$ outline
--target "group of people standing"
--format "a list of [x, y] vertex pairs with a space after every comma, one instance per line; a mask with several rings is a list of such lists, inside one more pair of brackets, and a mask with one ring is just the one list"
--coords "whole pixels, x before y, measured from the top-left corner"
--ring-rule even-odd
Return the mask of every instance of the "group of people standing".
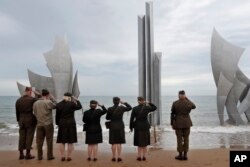
[[[61, 161], [71, 161], [74, 148], [74, 143], [77, 143], [77, 130], [74, 112], [83, 108], [79, 100], [70, 93], [65, 93], [62, 101], [58, 103], [46, 88], [42, 90], [41, 93], [35, 92], [38, 97], [32, 97], [32, 90], [30, 87], [26, 87], [24, 95], [17, 100], [16, 105], [16, 116], [19, 127], [19, 148], [20, 154], [19, 159], [33, 159], [36, 157], [30, 154], [35, 131], [36, 131], [36, 139], [38, 160], [43, 160], [43, 145], [45, 138], [47, 145], [47, 160], [51, 160], [55, 159], [53, 152], [53, 141], [54, 127], [52, 110], [56, 109], [55, 123], [58, 127], [58, 131], [56, 143], [58, 143], [61, 156]], [[101, 117], [106, 114], [106, 120], [105, 124], [109, 131], [109, 142], [112, 146], [112, 161], [122, 162], [121, 154], [122, 150], [122, 144], [126, 143], [125, 136], [125, 128], [123, 120], [123, 113], [132, 110], [129, 126], [131, 132], [134, 131], [134, 145], [138, 147], [137, 161], [146, 161], [146, 156], [147, 146], [150, 145], [150, 125], [147, 118], [149, 113], [154, 111], [158, 108], [154, 104], [145, 101], [144, 97], [137, 97], [138, 105], [132, 109], [131, 105], [126, 102], [121, 101], [119, 97], [113, 97], [113, 106], [106, 109], [106, 106], [100, 104], [95, 100], [90, 100], [90, 109], [84, 112], [82, 120], [83, 122], [83, 129], [86, 133], [86, 137], [85, 142], [88, 146], [88, 161], [97, 161], [98, 148], [98, 144], [103, 142], [101, 121]], [[192, 124], [189, 114], [191, 110], [195, 108], [195, 106], [191, 101], [186, 98], [184, 91], [179, 91], [179, 100], [173, 103], [171, 117], [171, 124], [177, 135], [178, 149], [179, 154], [175, 159], [182, 160], [187, 160], [188, 142], [188, 138]], [[24, 150], [26, 150], [26, 155], [24, 154]]]
[[[65, 93], [62, 101], [58, 103], [56, 101], [49, 91], [45, 89], [42, 90], [41, 94], [34, 92], [39, 98], [32, 97], [32, 89], [26, 86], [25, 93], [22, 97], [17, 100], [16, 105], [16, 116], [19, 126], [19, 150], [20, 154], [19, 159], [34, 159], [36, 156], [31, 155], [30, 151], [32, 148], [32, 144], [34, 136], [36, 130], [36, 139], [38, 160], [43, 160], [43, 147], [44, 141], [46, 138], [47, 148], [47, 159], [51, 160], [55, 159], [53, 152], [53, 143], [54, 129], [52, 109], [56, 109], [56, 125], [58, 125], [58, 130], [57, 141], [60, 145], [61, 161], [71, 161], [71, 155], [74, 148], [72, 144], [77, 142], [77, 138], [76, 123], [74, 116], [74, 111], [81, 109], [82, 107], [81, 103], [69, 93]], [[66, 146], [67, 144], [67, 159], [65, 154]], [[24, 155], [24, 150], [26, 150], [26, 155]]]

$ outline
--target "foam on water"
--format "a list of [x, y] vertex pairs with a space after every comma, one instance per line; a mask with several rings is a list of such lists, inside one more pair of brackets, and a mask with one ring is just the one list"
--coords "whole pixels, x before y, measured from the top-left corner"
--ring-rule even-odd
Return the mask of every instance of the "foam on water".
[[[245, 125], [246, 126], [233, 126], [227, 125], [229, 126], [195, 126], [191, 128], [191, 131], [195, 133], [223, 133], [230, 134], [237, 133], [250, 132], [250, 130], [249, 126]], [[163, 129], [163, 131], [173, 131], [172, 128], [173, 127], [168, 126]]]

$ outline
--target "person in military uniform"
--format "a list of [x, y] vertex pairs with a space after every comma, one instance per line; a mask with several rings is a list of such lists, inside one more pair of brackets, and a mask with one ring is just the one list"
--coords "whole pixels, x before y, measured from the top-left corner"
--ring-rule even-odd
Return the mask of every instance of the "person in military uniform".
[[[33, 114], [33, 105], [37, 99], [33, 97], [32, 96], [32, 88], [30, 87], [26, 87], [25, 90], [25, 94], [17, 100], [15, 105], [16, 111], [16, 117], [19, 127], [19, 145], [18, 147], [20, 154], [19, 158], [20, 160], [25, 159], [29, 160], [30, 159], [34, 159], [35, 157], [31, 155], [30, 150], [32, 149], [32, 145], [35, 131], [36, 125], [37, 122], [35, 117]], [[24, 155], [24, 150], [26, 150], [26, 155]]]
[[[97, 161], [98, 145], [98, 144], [103, 142], [102, 129], [100, 122], [101, 117], [107, 113], [107, 110], [104, 105], [100, 105], [96, 100], [91, 100], [90, 103], [90, 109], [84, 112], [83, 118], [82, 120], [85, 124], [86, 130], [85, 128], [86, 134], [85, 144], [88, 144], [88, 156], [87, 160], [90, 161], [91, 161], [91, 157], [93, 157], [93, 161]], [[97, 106], [101, 107], [103, 109], [97, 109]]]
[[47, 160], [51, 160], [55, 159], [53, 155], [53, 138], [54, 130], [53, 119], [52, 110], [56, 108], [56, 102], [54, 98], [49, 92], [48, 90], [44, 89], [42, 91], [42, 98], [41, 98], [34, 103], [33, 108], [33, 112], [37, 120], [36, 140], [37, 144], [38, 160], [42, 160], [43, 158], [43, 151], [42, 147], [43, 147], [44, 140], [46, 137], [47, 147]]
[[116, 153], [117, 155], [117, 160], [118, 162], [122, 161], [121, 154], [122, 146], [120, 145], [126, 143], [125, 138], [125, 132], [124, 128], [125, 128], [123, 120], [123, 116], [124, 112], [130, 111], [132, 109], [131, 105], [130, 105], [126, 102], [121, 101], [119, 97], [114, 97], [113, 100], [114, 105], [113, 106], [108, 108], [108, 111], [106, 117], [107, 120], [110, 120], [109, 135], [109, 142], [112, 146], [112, 154], [113, 156], [112, 161], [115, 162], [116, 160]]
[[[82, 109], [82, 106], [79, 100], [70, 93], [68, 92], [64, 94], [63, 100], [56, 105], [56, 125], [58, 125], [58, 132], [57, 139], [56, 143], [59, 143], [60, 152], [61, 156], [61, 161], [66, 161], [64, 160], [70, 161], [72, 160], [71, 156], [74, 149], [74, 143], [77, 143], [77, 130], [75, 116], [75, 111], [78, 110]], [[67, 145], [67, 158], [65, 157], [66, 147]]]
[[138, 103], [139, 105], [133, 108], [131, 115], [130, 122], [130, 131], [132, 132], [134, 128], [134, 146], [137, 146], [138, 148], [138, 155], [137, 160], [139, 161], [143, 160], [144, 162], [146, 159], [145, 155], [147, 150], [147, 146], [150, 145], [150, 125], [148, 121], [148, 114], [151, 112], [155, 111], [157, 108], [154, 104], [145, 101], [144, 97], [138, 97]]
[[179, 153], [180, 154], [176, 156], [175, 159], [180, 160], [188, 160], [187, 153], [189, 149], [189, 141], [190, 127], [192, 126], [192, 122], [189, 113], [190, 115], [191, 110], [196, 108], [195, 104], [188, 99], [185, 94], [185, 92], [186, 91], [183, 90], [179, 91], [179, 100], [175, 101], [172, 105], [171, 114], [171, 125], [172, 127], [175, 131], [177, 139], [177, 150]]

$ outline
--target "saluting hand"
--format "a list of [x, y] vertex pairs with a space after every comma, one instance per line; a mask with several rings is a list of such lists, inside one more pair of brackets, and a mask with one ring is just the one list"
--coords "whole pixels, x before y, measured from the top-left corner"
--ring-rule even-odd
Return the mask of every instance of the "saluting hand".
[[127, 102], [121, 101], [120, 102], [121, 104], [125, 104]]
[[98, 103], [97, 105], [101, 107], [105, 106]]

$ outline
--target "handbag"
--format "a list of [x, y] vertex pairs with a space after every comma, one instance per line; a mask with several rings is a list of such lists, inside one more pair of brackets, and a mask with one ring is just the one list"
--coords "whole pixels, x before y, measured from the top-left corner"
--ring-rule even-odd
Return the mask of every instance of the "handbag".
[[87, 131], [87, 124], [83, 124], [83, 131]]
[[[106, 129], [110, 129], [111, 121], [106, 121], [105, 123]], [[116, 111], [119, 106], [115, 108], [117, 109], [114, 110], [114, 114]]]
[[106, 129], [110, 129], [110, 127], [111, 121], [106, 121], [105, 123]]

